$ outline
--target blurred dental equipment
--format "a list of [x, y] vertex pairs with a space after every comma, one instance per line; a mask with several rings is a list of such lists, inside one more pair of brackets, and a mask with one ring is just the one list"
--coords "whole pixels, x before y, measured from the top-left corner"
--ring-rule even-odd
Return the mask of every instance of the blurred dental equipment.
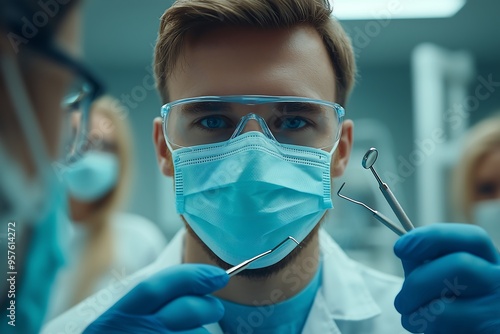
[[235, 266], [225, 271], [231, 277], [239, 273], [244, 270], [253, 262], [265, 256], [270, 254], [279, 248], [288, 241], [291, 240], [297, 244], [297, 246], [301, 247], [299, 242], [294, 238], [291, 236], [289, 236], [272, 249], [258, 255]]
[[379, 188], [393, 211], [396, 215], [404, 229], [404, 230], [395, 225], [392, 221], [382, 214], [363, 203], [350, 198], [340, 193], [345, 185], [345, 181], [337, 192], [338, 196], [355, 204], [362, 206], [372, 212], [373, 216], [387, 227], [400, 236], [406, 233], [405, 230], [409, 231], [415, 228], [387, 184], [383, 182], [373, 166], [378, 157], [378, 150], [375, 148], [370, 148], [363, 157], [362, 162], [362, 166], [366, 169], [370, 169], [379, 184]]

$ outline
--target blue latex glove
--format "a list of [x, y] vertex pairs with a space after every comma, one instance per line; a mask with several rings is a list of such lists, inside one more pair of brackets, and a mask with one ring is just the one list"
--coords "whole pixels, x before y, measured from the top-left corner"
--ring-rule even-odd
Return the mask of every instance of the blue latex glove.
[[396, 298], [395, 307], [402, 316], [402, 324], [409, 331], [415, 333], [446, 333], [455, 334], [464, 333], [469, 334], [476, 333], [487, 334], [500, 333], [500, 255], [485, 231], [477, 226], [462, 224], [436, 224], [418, 228], [401, 237], [395, 244], [394, 251], [402, 261], [405, 272], [405, 280], [401, 291]]
[[207, 265], [184, 264], [164, 269], [140, 283], [95, 321], [86, 328], [84, 333], [139, 333], [143, 334], [152, 333], [209, 333], [202, 326], [206, 324], [217, 322], [221, 319], [224, 313], [224, 308], [218, 299], [207, 295], [225, 286], [229, 280], [229, 276], [220, 268]]

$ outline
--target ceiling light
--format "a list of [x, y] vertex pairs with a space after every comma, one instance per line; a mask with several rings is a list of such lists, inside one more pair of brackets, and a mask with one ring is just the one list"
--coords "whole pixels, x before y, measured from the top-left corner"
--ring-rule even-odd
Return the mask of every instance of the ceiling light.
[[333, 15], [340, 20], [356, 20], [387, 19], [436, 18], [441, 18], [454, 16], [465, 4], [467, 0], [329, 0], [333, 7]]

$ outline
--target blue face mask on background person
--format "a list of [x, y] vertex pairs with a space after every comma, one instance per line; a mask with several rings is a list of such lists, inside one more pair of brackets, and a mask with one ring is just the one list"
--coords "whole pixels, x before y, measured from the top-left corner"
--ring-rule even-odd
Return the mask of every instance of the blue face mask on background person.
[[500, 249], [500, 200], [492, 200], [480, 202], [475, 205], [473, 211], [473, 215], [474, 223], [486, 230], [490, 236], [494, 243], [497, 248]]
[[[300, 242], [310, 233], [327, 210], [332, 208], [331, 193], [330, 165], [332, 154], [323, 150], [293, 145], [280, 144], [261, 133], [252, 131], [238, 136], [226, 142], [178, 149], [172, 152], [175, 174], [176, 207], [199, 238], [222, 260], [232, 265], [239, 263], [274, 247], [290, 235]], [[292, 251], [295, 246], [288, 242], [276, 251], [251, 265], [251, 269], [266, 267], [277, 263]]]
[[[21, 333], [37, 333], [42, 325], [51, 288], [57, 271], [64, 262], [62, 236], [68, 225], [64, 189], [58, 180], [54, 171], [37, 121], [27, 95], [15, 60], [5, 55], [0, 57], [1, 71], [17, 116], [36, 168], [34, 177], [28, 177], [23, 166], [9, 156], [5, 143], [0, 142], [0, 213], [1, 225], [4, 229], [1, 233], [3, 239], [0, 243], [1, 257], [6, 260], [0, 261], [0, 268], [3, 273], [15, 272], [7, 275], [8, 281], [2, 281], [2, 320], [0, 324], [0, 333], [7, 333], [13, 331]], [[9, 250], [15, 252], [15, 264], [8, 265], [7, 258]], [[8, 235], [7, 227], [15, 228], [15, 234]], [[8, 324], [13, 321], [15, 328]], [[12, 241], [16, 243], [7, 244]]]
[[118, 180], [119, 172], [119, 162], [116, 156], [111, 153], [102, 152], [93, 150], [85, 153], [78, 161], [66, 167], [61, 172], [61, 176], [68, 189], [69, 194], [77, 200], [89, 202], [97, 200], [103, 197], [114, 188]]

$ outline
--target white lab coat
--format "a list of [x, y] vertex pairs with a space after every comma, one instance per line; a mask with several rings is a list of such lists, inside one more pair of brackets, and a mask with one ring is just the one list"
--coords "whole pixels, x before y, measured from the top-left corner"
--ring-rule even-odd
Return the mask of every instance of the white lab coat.
[[[322, 285], [316, 296], [302, 333], [341, 334], [396, 334], [407, 333], [400, 324], [400, 316], [394, 308], [393, 301], [402, 284], [402, 279], [373, 270], [350, 259], [346, 255], [326, 232], [320, 230], [320, 247], [323, 260], [323, 270]], [[42, 330], [43, 334], [77, 333], [82, 331], [101, 314], [143, 279], [164, 268], [182, 263], [182, 253], [185, 230], [182, 229], [153, 264], [141, 270], [130, 277], [117, 277], [117, 281], [93, 296], [87, 299], [51, 322]], [[217, 323], [207, 326], [211, 333], [223, 333]]]
[[[122, 275], [129, 275], [154, 262], [165, 248], [167, 242], [160, 229], [151, 221], [141, 216], [132, 213], [118, 212], [111, 217], [111, 225], [113, 240], [113, 257], [109, 270], [98, 279], [92, 293], [96, 293], [110, 284], [118, 271]], [[73, 227], [74, 231], [71, 239], [70, 252], [67, 256], [69, 262], [58, 274], [55, 280], [46, 318], [51, 319], [70, 308], [71, 298], [75, 293], [78, 270], [83, 249], [87, 242], [88, 232], [86, 228], [75, 223]]]

